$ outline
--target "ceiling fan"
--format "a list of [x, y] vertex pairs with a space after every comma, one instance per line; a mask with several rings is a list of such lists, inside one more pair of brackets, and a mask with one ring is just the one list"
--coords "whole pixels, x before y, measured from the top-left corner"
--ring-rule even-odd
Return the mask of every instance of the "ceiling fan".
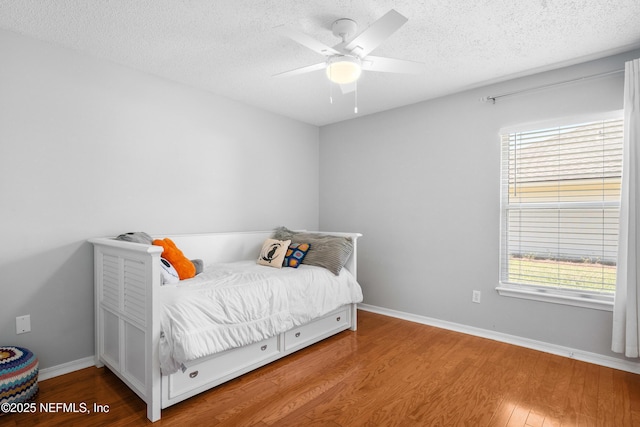
[[425, 64], [412, 61], [373, 56], [369, 54], [407, 22], [407, 18], [392, 9], [353, 39], [357, 29], [357, 23], [350, 19], [344, 18], [336, 20], [332, 25], [332, 33], [343, 40], [332, 48], [301, 32], [282, 26], [276, 27], [279, 32], [300, 44], [324, 56], [326, 61], [277, 74], [273, 77], [287, 77], [324, 69], [329, 80], [339, 85], [343, 93], [353, 92], [357, 88], [356, 83], [363, 71], [418, 74], [423, 72]]

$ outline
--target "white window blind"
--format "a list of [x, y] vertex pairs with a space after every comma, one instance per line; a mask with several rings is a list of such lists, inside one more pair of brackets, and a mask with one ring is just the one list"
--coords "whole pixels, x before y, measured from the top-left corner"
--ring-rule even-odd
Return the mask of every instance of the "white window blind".
[[502, 153], [502, 222], [500, 276], [502, 285], [523, 287], [540, 291], [561, 290], [566, 294], [612, 294], [615, 288], [615, 266], [617, 253], [622, 157], [623, 119], [609, 119], [521, 132], [505, 133], [501, 135]]

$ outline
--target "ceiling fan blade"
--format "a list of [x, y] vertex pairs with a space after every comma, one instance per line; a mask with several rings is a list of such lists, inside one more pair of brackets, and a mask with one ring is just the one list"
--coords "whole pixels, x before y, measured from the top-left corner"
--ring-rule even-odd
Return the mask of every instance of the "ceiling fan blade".
[[419, 62], [389, 58], [372, 56], [368, 56], [362, 60], [362, 68], [365, 70], [381, 72], [401, 73], [410, 74], [420, 74], [425, 72], [425, 64]]
[[409, 20], [393, 9], [392, 9], [375, 22], [345, 46], [346, 50], [361, 58], [363, 58], [376, 48]]
[[353, 92], [356, 90], [356, 82], [352, 82], [354, 83], [345, 84], [341, 84], [340, 87], [342, 94], [345, 94]]
[[304, 46], [314, 51], [315, 52], [325, 56], [340, 54], [340, 52], [309, 36], [305, 34], [282, 25], [277, 27], [276, 26], [276, 31], [283, 35]]
[[280, 73], [273, 75], [273, 77], [288, 77], [302, 74], [318, 70], [326, 69], [326, 63], [324, 62], [315, 64], [295, 69]]

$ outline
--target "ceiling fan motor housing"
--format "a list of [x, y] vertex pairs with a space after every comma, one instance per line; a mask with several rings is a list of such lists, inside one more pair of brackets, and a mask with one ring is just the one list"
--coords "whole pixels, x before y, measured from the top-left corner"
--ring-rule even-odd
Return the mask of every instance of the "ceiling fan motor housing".
[[350, 19], [346, 18], [342, 18], [337, 20], [333, 22], [332, 27], [332, 32], [336, 37], [341, 38], [343, 42], [349, 39], [355, 35], [357, 30], [357, 23]]

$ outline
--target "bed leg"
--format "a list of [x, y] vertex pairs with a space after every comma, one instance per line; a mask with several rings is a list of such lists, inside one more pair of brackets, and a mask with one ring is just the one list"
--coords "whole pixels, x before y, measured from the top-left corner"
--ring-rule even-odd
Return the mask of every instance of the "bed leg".
[[101, 360], [99, 355], [98, 354], [98, 349], [96, 345], [96, 353], [94, 356], [94, 364], [97, 368], [101, 368], [104, 367], [104, 363]]
[[147, 417], [151, 422], [155, 422], [161, 419], [161, 409], [159, 405], [148, 404], [147, 407]]
[[357, 304], [352, 304], [351, 311], [351, 326], [349, 329], [352, 331], [357, 331]]

